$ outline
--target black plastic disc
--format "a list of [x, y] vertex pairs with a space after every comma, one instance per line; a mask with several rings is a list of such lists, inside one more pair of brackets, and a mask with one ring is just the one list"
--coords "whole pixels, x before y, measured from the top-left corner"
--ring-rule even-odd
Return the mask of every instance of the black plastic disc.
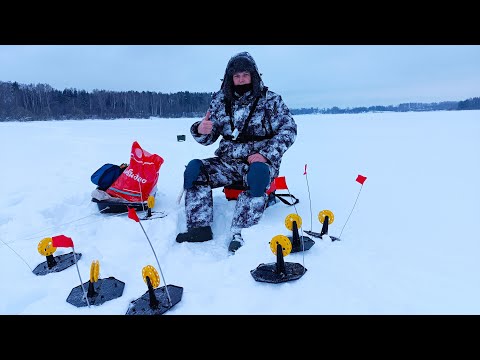
[[[113, 277], [107, 277], [109, 278], [100, 279], [92, 283], [94, 292], [92, 296], [88, 296], [88, 301], [90, 305], [100, 305], [107, 301], [120, 297], [123, 293], [125, 283], [116, 279]], [[80, 307], [88, 306], [87, 301], [83, 297], [84, 295], [82, 287], [79, 285], [72, 289], [66, 301], [75, 306]], [[90, 283], [90, 281], [83, 283], [83, 287], [88, 294]]]
[[285, 282], [298, 279], [308, 270], [299, 263], [285, 262], [285, 273], [277, 273], [277, 263], [263, 264], [258, 265], [256, 269], [250, 271], [253, 278], [257, 281], [261, 282], [276, 283]]
[[[312, 239], [306, 236], [300, 236], [300, 240], [296, 243], [294, 242], [293, 237], [294, 236], [288, 236], [289, 240], [292, 242], [292, 246], [291, 253], [299, 252], [305, 250], [305, 251], [310, 249], [315, 243]], [[302, 239], [303, 241], [303, 246], [302, 243]]]
[[[323, 235], [322, 235], [319, 234], [321, 233], [310, 231], [306, 231], [304, 232], [311, 236], [322, 239]], [[335, 241], [340, 241], [340, 238], [326, 234], [324, 234], [324, 235], [328, 235], [331, 238], [332, 242]]]
[[[48, 268], [47, 261], [40, 263], [32, 272], [37, 275], [45, 275], [49, 273], [55, 272], [59, 272], [75, 264], [74, 256], [72, 251], [71, 253], [64, 254], [53, 257], [56, 263], [52, 268]], [[77, 262], [81, 258], [82, 254], [80, 253], [75, 253]]]
[[150, 297], [148, 291], [139, 298], [131, 302], [127, 311], [125, 315], [160, 315], [164, 313], [170, 309], [179, 302], [180, 302], [183, 294], [183, 287], [179, 287], [174, 285], [167, 285], [168, 291], [172, 303], [170, 306], [168, 298], [167, 293], [164, 286], [154, 289], [155, 296], [159, 303], [157, 307], [150, 307]]

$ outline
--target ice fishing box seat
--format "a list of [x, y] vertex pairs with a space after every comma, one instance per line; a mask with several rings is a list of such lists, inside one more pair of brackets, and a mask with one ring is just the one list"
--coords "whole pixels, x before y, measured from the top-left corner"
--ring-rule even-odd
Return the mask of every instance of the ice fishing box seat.
[[[299, 201], [294, 195], [290, 194], [280, 194], [276, 193], [276, 190], [285, 189], [289, 190], [286, 185], [285, 178], [284, 176], [280, 177], [276, 177], [272, 182], [270, 186], [266, 191], [267, 196], [268, 194], [267, 207], [268, 207], [276, 203], [278, 199], [287, 205], [293, 205], [298, 203]], [[237, 200], [239, 194], [248, 189], [241, 183], [234, 183], [228, 186], [224, 186], [223, 191], [228, 201], [233, 200]], [[283, 198], [288, 197], [294, 199], [291, 203]]]

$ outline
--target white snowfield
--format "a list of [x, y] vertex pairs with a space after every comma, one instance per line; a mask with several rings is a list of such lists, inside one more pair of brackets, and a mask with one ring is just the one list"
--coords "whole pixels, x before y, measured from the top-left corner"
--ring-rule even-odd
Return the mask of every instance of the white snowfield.
[[[273, 314], [480, 314], [478, 276], [480, 269], [477, 229], [479, 216], [480, 111], [372, 113], [348, 115], [308, 115], [294, 116], [299, 128], [297, 140], [284, 156], [280, 175], [285, 176], [290, 192], [301, 200], [294, 208], [278, 203], [267, 209], [259, 224], [243, 231], [245, 245], [233, 256], [227, 255], [228, 232], [235, 203], [227, 201], [221, 189], [214, 189], [214, 239], [204, 243], [175, 243], [175, 235], [186, 228], [182, 202], [176, 202], [182, 186], [184, 166], [192, 159], [212, 156], [217, 144], [206, 148], [198, 144], [189, 135], [190, 124], [199, 119], [174, 119], [57, 121], [0, 123], [0, 143], [2, 147], [2, 175], [0, 179], [0, 296], [0, 314], [19, 315], [69, 314], [74, 315], [124, 315], [132, 302], [148, 291], [141, 270], [149, 264], [161, 274], [159, 287], [170, 284], [183, 288], [182, 300], [163, 315]], [[103, 164], [128, 162], [132, 141], [137, 141], [147, 151], [162, 156], [165, 161], [160, 170], [154, 211], [168, 211], [165, 218], [137, 223], [124, 215], [100, 214], [90, 197], [95, 187], [90, 181], [91, 174]], [[292, 236], [284, 221], [292, 212], [301, 217], [300, 233], [307, 230], [320, 232], [319, 211], [329, 209], [335, 216], [327, 234], [340, 237], [341, 241], [312, 238], [316, 243], [307, 251], [287, 254], [283, 261], [303, 265], [308, 270], [299, 279], [275, 284], [256, 281], [250, 272], [259, 265], [277, 262], [268, 242], [278, 235]], [[125, 283], [122, 295], [100, 305], [77, 307], [66, 301], [72, 289], [89, 280], [92, 262], [99, 260], [99, 279], [113, 277]], [[35, 275], [32, 270], [47, 259], [36, 248], [42, 239], [59, 235], [70, 237], [81, 256], [76, 266], [42, 276]], [[58, 247], [53, 256], [69, 253], [73, 249]], [[355, 180], [359, 174], [367, 177], [363, 186]], [[186, 141], [177, 141], [177, 135], [186, 134]]]

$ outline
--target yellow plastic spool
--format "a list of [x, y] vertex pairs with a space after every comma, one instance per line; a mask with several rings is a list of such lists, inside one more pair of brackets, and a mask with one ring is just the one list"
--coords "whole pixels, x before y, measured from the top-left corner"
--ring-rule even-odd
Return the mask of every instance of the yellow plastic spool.
[[323, 210], [319, 212], [318, 216], [319, 222], [323, 224], [324, 221], [326, 216], [328, 216], [329, 220], [328, 224], [332, 224], [334, 221], [334, 215], [332, 211], [328, 210]]
[[157, 271], [153, 266], [149, 265], [146, 265], [142, 270], [142, 275], [144, 280], [148, 285], [147, 280], [147, 275], [150, 280], [150, 282], [153, 288], [157, 288], [160, 284], [160, 279], [159, 275]]
[[47, 238], [42, 239], [39, 243], [37, 248], [39, 253], [44, 256], [48, 256], [53, 254], [57, 249], [57, 248], [53, 246], [52, 241], [53, 241], [51, 237], [47, 237]]
[[98, 260], [94, 260], [91, 265], [90, 272], [90, 282], [97, 282], [99, 277], [99, 262]]
[[152, 195], [151, 194], [148, 198], [147, 203], [148, 208], [153, 209], [153, 208], [155, 204], [155, 197]]
[[293, 224], [294, 220], [297, 224], [297, 229], [301, 228], [302, 222], [302, 220], [300, 216], [295, 213], [294, 213], [287, 215], [287, 217], [285, 219], [285, 224], [288, 230], [293, 230]]
[[272, 252], [276, 255], [277, 253], [277, 245], [280, 244], [282, 248], [282, 254], [284, 258], [286, 256], [291, 252], [292, 248], [292, 244], [290, 240], [287, 236], [283, 235], [275, 235], [270, 242], [270, 247]]

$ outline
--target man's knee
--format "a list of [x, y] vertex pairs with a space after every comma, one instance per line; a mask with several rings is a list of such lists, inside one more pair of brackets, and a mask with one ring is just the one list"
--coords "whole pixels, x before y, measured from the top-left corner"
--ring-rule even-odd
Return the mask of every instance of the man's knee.
[[204, 166], [202, 161], [198, 159], [192, 159], [187, 165], [184, 172], [184, 189], [188, 190], [189, 189], [193, 187], [197, 182], [198, 178], [200, 174], [203, 170], [203, 166]]
[[247, 175], [247, 186], [248, 184], [250, 194], [255, 197], [263, 196], [267, 189], [270, 184], [270, 174], [269, 167], [267, 164], [260, 162], [253, 162], [249, 167]]

